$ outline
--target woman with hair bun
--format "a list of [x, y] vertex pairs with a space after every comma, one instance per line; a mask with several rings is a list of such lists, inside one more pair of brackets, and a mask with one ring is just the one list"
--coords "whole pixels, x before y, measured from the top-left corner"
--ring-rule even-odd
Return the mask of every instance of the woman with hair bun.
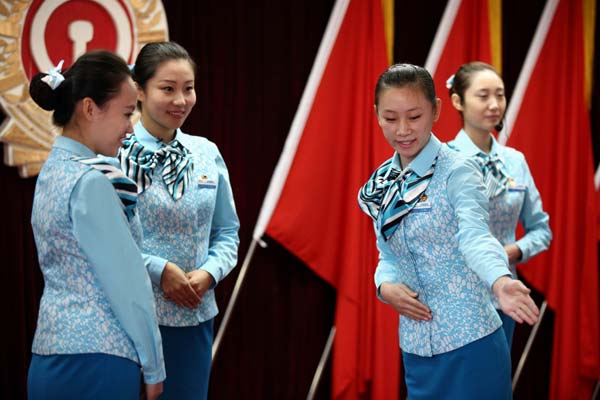
[[[552, 237], [548, 214], [543, 210], [541, 198], [523, 154], [517, 150], [499, 144], [492, 134], [493, 130], [500, 131], [503, 126], [503, 120], [506, 109], [506, 100], [503, 80], [492, 65], [476, 61], [462, 65], [447, 83], [452, 104], [460, 114], [463, 121], [463, 127], [449, 146], [460, 153], [477, 161], [483, 173], [487, 196], [489, 200], [490, 228], [493, 235], [503, 246], [508, 258], [512, 275], [516, 277], [516, 264], [527, 260], [548, 248]], [[503, 329], [510, 348], [516, 321], [501, 310], [499, 304], [494, 302], [503, 323]], [[515, 231], [519, 221], [525, 230], [524, 236], [516, 240]]]
[[30, 85], [31, 98], [42, 108], [53, 111], [53, 122], [62, 129], [38, 177], [32, 211], [32, 225], [45, 285], [41, 300], [28, 377], [28, 399], [140, 399], [140, 371], [143, 375], [147, 399], [156, 399], [162, 390], [162, 382], [166, 376], [151, 284], [137, 243], [141, 238], [139, 219], [135, 211], [136, 185], [117, 168], [98, 158], [98, 154], [114, 157], [127, 133], [133, 130], [130, 118], [136, 106], [136, 91], [127, 65], [121, 58], [107, 51], [93, 51], [83, 55], [62, 75], [59, 67], [35, 76]]

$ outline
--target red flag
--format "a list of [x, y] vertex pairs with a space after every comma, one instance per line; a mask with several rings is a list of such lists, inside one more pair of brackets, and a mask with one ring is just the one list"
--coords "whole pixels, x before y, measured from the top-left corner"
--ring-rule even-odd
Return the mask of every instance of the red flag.
[[459, 114], [451, 105], [446, 84], [447, 79], [456, 72], [460, 65], [473, 61], [482, 61], [494, 65], [500, 72], [501, 62], [501, 0], [449, 0], [443, 15], [427, 59], [426, 67], [434, 78], [436, 93], [442, 100], [443, 110], [439, 119], [434, 126], [434, 131], [437, 137], [444, 141], [452, 140], [461, 128], [462, 124]]
[[368, 179], [370, 173], [392, 153], [378, 127], [374, 110], [374, 89], [377, 78], [387, 67], [382, 8], [379, 0], [337, 0], [300, 105], [260, 214], [254, 237], [259, 240], [264, 231], [298, 257], [320, 276], [337, 289], [336, 334], [333, 350], [333, 399], [356, 399], [368, 392], [372, 399], [398, 398], [399, 354], [396, 312], [376, 300], [373, 275], [377, 260], [372, 224], [359, 209], [356, 198], [359, 187]]
[[598, 276], [598, 257], [596, 237], [596, 203], [594, 190], [590, 119], [585, 93], [585, 66], [583, 21], [584, 13], [582, 0], [549, 0], [546, 5], [516, 87], [506, 117], [509, 138], [508, 144], [520, 150], [525, 154], [549, 215], [553, 238], [549, 251], [539, 255], [522, 267], [521, 273], [534, 287], [545, 294], [549, 307], [555, 311], [554, 337], [550, 391], [550, 399], [589, 399], [595, 382], [600, 376]]

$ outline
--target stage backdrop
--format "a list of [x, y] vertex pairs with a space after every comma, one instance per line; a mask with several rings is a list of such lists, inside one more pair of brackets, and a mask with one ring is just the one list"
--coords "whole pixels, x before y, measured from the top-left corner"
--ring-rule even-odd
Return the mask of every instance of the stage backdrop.
[[[228, 165], [242, 225], [241, 233], [240, 261], [245, 256], [262, 201], [294, 116], [333, 6], [333, 0], [296, 0], [285, 2], [231, 0], [227, 2], [208, 0], [199, 2], [164, 1], [168, 38], [185, 46], [198, 63], [197, 89], [198, 103], [183, 129], [193, 134], [202, 135], [217, 143]], [[257, 249], [213, 369], [209, 398], [218, 399], [304, 399], [334, 318], [336, 291], [274, 241], [268, 241], [268, 249]], [[22, 178], [34, 174], [50, 142], [46, 139], [41, 151], [18, 167], [0, 165], [0, 199], [2, 218], [0, 241], [4, 287], [0, 292], [0, 312], [5, 319], [0, 350], [0, 398], [25, 399], [25, 383], [31, 345], [43, 283], [37, 264], [34, 244], [29, 222], [35, 177]], [[424, 65], [446, 3], [395, 0], [395, 61]], [[545, 2], [541, 0], [503, 0], [502, 5], [502, 69], [509, 97], [517, 80]], [[553, 317], [551, 312], [543, 324], [516, 392], [516, 398], [547, 398], [550, 375]], [[20, 34], [18, 13], [30, 2], [0, 2], [0, 13], [8, 23], [0, 24], [1, 74], [23, 62], [22, 56], [10, 54], [24, 49], [14, 44], [14, 38]], [[592, 132], [597, 166], [599, 143], [598, 89], [592, 95]], [[231, 294], [238, 270], [217, 287], [218, 300], [223, 311]], [[139, 16], [148, 24], [155, 22], [152, 17], [160, 8], [160, 2], [116, 1], [130, 11], [142, 3], [147, 7], [159, 7]], [[2, 145], [6, 161], [13, 164], [23, 144], [7, 141]], [[518, 327], [513, 348], [513, 359], [519, 356], [529, 331], [527, 327]], [[330, 366], [328, 364], [316, 398], [330, 398]], [[10, 114], [9, 106], [2, 102], [4, 125], [21, 113]], [[52, 135], [54, 131], [45, 121], [35, 121], [43, 134]], [[9, 100], [17, 101], [20, 88], [0, 86], [13, 91]], [[446, 94], [439, 93], [445, 105], [442, 112], [452, 112]], [[28, 72], [15, 78], [23, 85]], [[331, 118], [345, 118], [342, 111]], [[0, 80], [1, 86], [15, 81]], [[600, 76], [596, 66], [594, 76]]]

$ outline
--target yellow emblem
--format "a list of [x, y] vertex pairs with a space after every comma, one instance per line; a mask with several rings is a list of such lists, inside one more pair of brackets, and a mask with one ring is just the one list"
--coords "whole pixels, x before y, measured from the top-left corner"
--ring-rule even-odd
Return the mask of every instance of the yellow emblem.
[[[133, 60], [139, 49], [147, 42], [168, 40], [168, 30], [165, 12], [161, 0], [90, 0], [82, 4], [60, 0], [16, 0], [8, 2], [0, 2], [0, 105], [5, 117], [0, 127], [0, 139], [4, 144], [4, 161], [6, 165], [17, 167], [20, 177], [29, 177], [37, 175], [50, 150], [56, 136], [61, 133], [51, 122], [51, 113], [40, 109], [29, 96], [28, 87], [30, 78], [39, 71], [45, 72], [61, 59], [65, 59], [65, 67], [69, 66], [76, 57], [86, 51], [96, 48], [110, 48], [129, 62]], [[63, 36], [70, 40], [59, 40]]]

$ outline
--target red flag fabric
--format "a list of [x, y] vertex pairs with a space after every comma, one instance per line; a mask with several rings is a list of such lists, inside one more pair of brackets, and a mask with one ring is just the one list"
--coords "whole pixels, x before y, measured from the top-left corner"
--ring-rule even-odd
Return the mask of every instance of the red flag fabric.
[[[398, 318], [394, 310], [376, 300], [373, 274], [378, 260], [371, 221], [362, 214], [357, 204], [358, 189], [368, 178], [370, 173], [392, 153], [378, 127], [374, 110], [374, 89], [377, 78], [388, 66], [380, 0], [337, 0], [308, 84], [265, 201], [274, 205], [271, 217], [265, 210], [269, 206], [264, 204], [254, 237], [261, 238], [261, 220], [266, 226], [266, 233], [298, 257], [320, 276], [337, 289], [336, 318], [336, 335], [333, 348], [332, 399], [356, 399], [366, 396], [372, 399], [398, 398], [399, 364], [399, 349], [397, 333]], [[277, 181], [282, 187], [277, 190]]]
[[500, 72], [501, 60], [501, 9], [500, 0], [449, 0], [439, 26], [427, 59], [426, 68], [433, 76], [437, 95], [442, 99], [442, 112], [433, 129], [437, 137], [445, 142], [453, 139], [462, 127], [462, 122], [458, 112], [451, 105], [446, 84], [447, 79], [456, 72], [460, 65], [473, 61], [481, 61], [494, 65]]
[[554, 337], [550, 389], [550, 399], [589, 399], [595, 382], [600, 376], [600, 356], [598, 282], [598, 257], [596, 237], [596, 202], [594, 190], [592, 150], [589, 112], [585, 96], [583, 8], [582, 0], [549, 0], [546, 5], [512, 98], [506, 118], [508, 144], [524, 153], [542, 197], [545, 210], [549, 213], [553, 239], [549, 251], [539, 255], [522, 267], [520, 272], [535, 288], [544, 293], [549, 306], [555, 313]]

